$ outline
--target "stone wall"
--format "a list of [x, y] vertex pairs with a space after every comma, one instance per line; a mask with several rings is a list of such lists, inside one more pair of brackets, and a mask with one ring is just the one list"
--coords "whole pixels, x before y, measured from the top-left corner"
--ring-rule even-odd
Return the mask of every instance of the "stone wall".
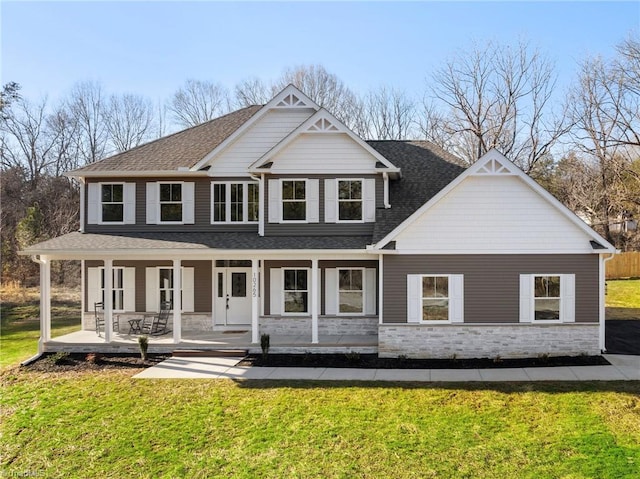
[[403, 324], [379, 326], [379, 357], [397, 357], [403, 355], [409, 358], [494, 358], [498, 357], [507, 358], [536, 357], [540, 355], [558, 356], [597, 355], [601, 353], [599, 345], [599, 324], [572, 324], [457, 325], [413, 325]]
[[[376, 335], [378, 331], [378, 317], [347, 317], [327, 316], [318, 318], [318, 335]], [[311, 335], [311, 317], [305, 317], [300, 318], [292, 317], [266, 316], [260, 318], [260, 334], [299, 335]]]

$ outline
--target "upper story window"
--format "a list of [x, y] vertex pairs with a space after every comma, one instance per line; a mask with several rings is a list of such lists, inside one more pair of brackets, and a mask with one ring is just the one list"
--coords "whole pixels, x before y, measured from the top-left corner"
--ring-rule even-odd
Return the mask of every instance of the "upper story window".
[[338, 221], [361, 221], [363, 216], [362, 197], [362, 180], [338, 180]]
[[110, 222], [115, 222], [120, 223], [124, 222], [124, 184], [119, 183], [117, 184], [101, 184], [101, 210], [102, 216], [101, 221], [105, 223]]
[[183, 218], [182, 189], [182, 183], [159, 183], [160, 222], [182, 222]]
[[258, 221], [259, 213], [259, 187], [258, 183], [252, 182], [229, 182], [221, 183], [217, 182], [212, 184], [212, 223], [249, 223]]
[[93, 224], [118, 225], [135, 224], [136, 220], [136, 184], [132, 182], [109, 182], [97, 183], [88, 183], [86, 187], [88, 196], [87, 207], [87, 224]]
[[195, 192], [195, 186], [194, 182], [147, 182], [147, 199], [146, 220], [147, 224], [193, 224], [195, 215], [195, 206], [194, 202]]
[[306, 221], [306, 180], [282, 180], [282, 221]]

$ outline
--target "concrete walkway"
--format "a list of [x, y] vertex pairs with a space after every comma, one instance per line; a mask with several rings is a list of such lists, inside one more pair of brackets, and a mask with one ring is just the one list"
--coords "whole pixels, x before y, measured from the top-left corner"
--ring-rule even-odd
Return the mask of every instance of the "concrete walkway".
[[134, 376], [136, 378], [152, 379], [166, 378], [249, 379], [288, 380], [407, 381], [438, 382], [456, 382], [479, 381], [491, 382], [510, 381], [551, 381], [640, 380], [640, 356], [604, 355], [611, 365], [602, 366], [548, 367], [522, 368], [467, 369], [384, 369], [264, 367], [238, 366], [242, 358], [214, 358], [208, 357], [170, 358]]

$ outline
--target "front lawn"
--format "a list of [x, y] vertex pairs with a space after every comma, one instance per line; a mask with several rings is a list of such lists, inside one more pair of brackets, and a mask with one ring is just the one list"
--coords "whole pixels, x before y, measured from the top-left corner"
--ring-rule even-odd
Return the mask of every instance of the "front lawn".
[[[34, 294], [26, 294], [22, 296], [7, 296], [3, 290], [3, 300], [0, 312], [0, 369], [16, 364], [36, 354], [38, 340], [40, 336], [39, 301]], [[70, 294], [58, 294], [52, 300], [52, 337], [58, 336], [80, 330], [80, 302]]]
[[431, 384], [276, 382], [261, 381], [233, 382], [229, 380], [133, 380], [131, 371], [107, 371], [61, 374], [9, 370], [2, 373], [3, 393], [1, 400], [3, 440], [0, 446], [1, 473], [8, 476], [26, 472], [46, 477], [129, 477], [133, 478], [288, 477], [349, 478], [353, 477], [398, 478], [420, 477], [521, 478], [637, 478], [640, 465], [640, 384], [636, 382], [435, 385]]

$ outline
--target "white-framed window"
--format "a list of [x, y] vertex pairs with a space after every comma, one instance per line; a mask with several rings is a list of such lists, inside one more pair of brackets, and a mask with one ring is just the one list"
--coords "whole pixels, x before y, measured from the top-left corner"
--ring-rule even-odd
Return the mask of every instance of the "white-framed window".
[[194, 224], [195, 214], [195, 183], [182, 181], [162, 181], [160, 182], [147, 182], [146, 187], [146, 220], [147, 224]]
[[292, 179], [281, 179], [282, 221], [304, 222], [308, 219], [306, 213], [307, 209], [306, 180]]
[[325, 223], [348, 223], [375, 222], [376, 212], [376, 182], [375, 178], [328, 178], [324, 180], [324, 219]]
[[464, 322], [464, 277], [460, 274], [408, 274], [407, 279], [407, 322], [434, 324], [449, 322], [453, 323]]
[[212, 214], [211, 223], [254, 223], [258, 221], [259, 217], [259, 184], [255, 182], [212, 182]]
[[520, 276], [520, 322], [544, 323], [571, 322], [575, 322], [575, 274], [542, 273], [524, 274]]
[[[135, 267], [114, 266], [112, 269], [112, 309], [114, 312], [135, 311]], [[96, 302], [105, 302], [105, 270], [104, 266], [87, 268], [87, 301], [86, 310], [92, 311]]]
[[428, 321], [449, 321], [449, 276], [423, 275], [421, 283], [422, 288], [421, 303], [421, 319], [423, 322]]
[[363, 222], [363, 179], [337, 179], [337, 190], [338, 194], [337, 203], [338, 210], [337, 215], [337, 222]]
[[135, 224], [136, 206], [136, 184], [124, 182], [97, 182], [87, 184], [88, 199], [87, 208], [87, 224], [117, 225], [128, 224]]
[[[161, 303], [167, 301], [174, 305], [173, 286], [173, 268], [169, 266], [162, 266], [158, 267], [146, 267], [146, 311], [152, 312], [158, 311]], [[183, 266], [181, 269], [181, 300], [183, 312], [193, 312], [195, 295], [194, 293], [195, 283], [194, 275], [195, 271], [193, 267]]]
[[365, 294], [365, 290], [364, 285], [365, 281], [364, 268], [338, 268], [338, 309], [337, 314], [346, 314], [350, 315], [357, 314], [364, 314]]
[[282, 308], [283, 314], [305, 314], [309, 313], [309, 268], [282, 268], [282, 283], [283, 287]]
[[175, 183], [159, 182], [159, 219], [161, 223], [183, 223], [183, 196], [182, 192], [183, 186], [182, 182]]
[[124, 183], [100, 183], [101, 203], [101, 223], [124, 223]]
[[[124, 301], [124, 267], [112, 267], [112, 310], [115, 312], [122, 312], [125, 310]], [[101, 301], [104, 305], [105, 297], [105, 271], [104, 267], [100, 267], [100, 295]]]
[[561, 300], [560, 289], [561, 277], [558, 275], [534, 275], [533, 281], [534, 285], [534, 321], [547, 320], [560, 320], [561, 312]]

